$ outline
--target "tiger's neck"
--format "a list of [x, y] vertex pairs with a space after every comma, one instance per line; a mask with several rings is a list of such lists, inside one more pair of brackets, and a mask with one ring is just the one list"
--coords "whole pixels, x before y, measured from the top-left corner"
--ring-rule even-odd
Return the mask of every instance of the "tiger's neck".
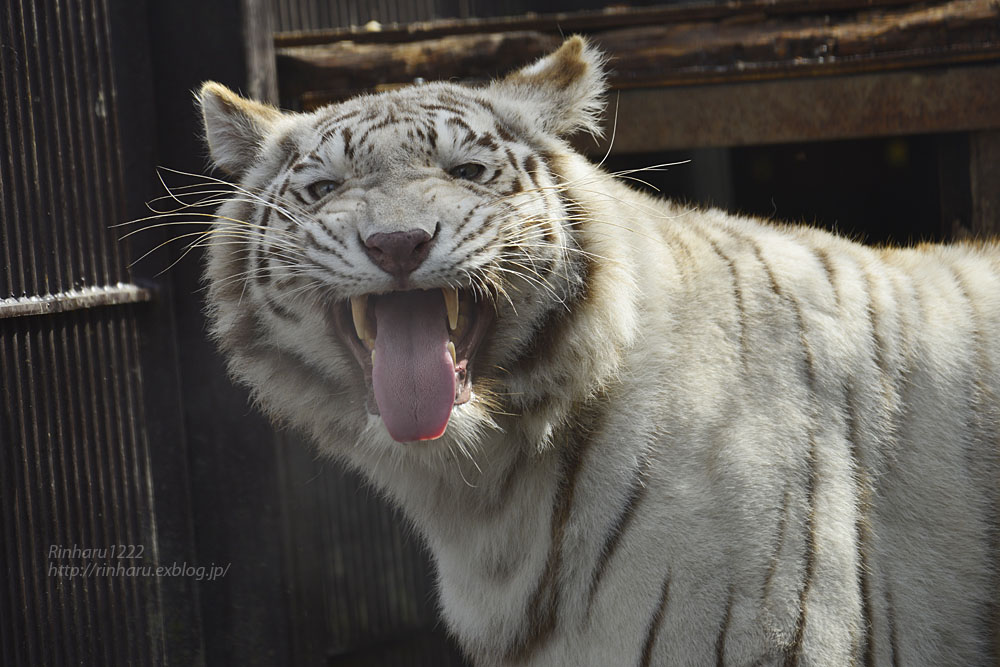
[[[589, 476], [607, 469], [607, 484], [618, 484], [613, 469], [592, 463], [606, 453], [595, 435], [602, 432], [612, 403], [603, 391], [594, 399], [575, 406], [571, 419], [553, 430], [549, 443], [542, 448], [512, 420], [507, 429], [484, 441], [475, 460], [458, 457], [443, 468], [412, 470], [391, 481], [391, 493], [428, 544], [436, 563], [443, 614], [460, 643], [488, 664], [516, 662], [519, 652], [546, 645], [556, 633], [556, 615], [584, 610], [585, 605], [558, 605], [559, 587], [565, 585], [576, 594], [589, 586], [590, 560], [602, 549], [601, 532], [590, 526], [590, 515], [571, 517], [571, 509], [582, 504], [574, 496], [577, 479], [585, 467]], [[572, 563], [581, 556], [589, 562], [582, 571]]]
[[430, 474], [421, 482], [418, 476], [410, 476], [395, 489], [395, 498], [427, 542], [437, 566], [441, 606], [448, 625], [465, 648], [480, 656], [504, 656], [529, 641], [528, 621], [544, 592], [539, 587], [546, 584], [546, 571], [552, 568], [549, 555], [560, 550], [551, 548], [557, 538], [553, 533], [564, 456], [554, 447], [539, 451], [519, 435], [499, 435], [484, 444], [483, 456], [478, 459], [480, 472], [466, 462], [453, 461], [452, 475], [434, 478]]

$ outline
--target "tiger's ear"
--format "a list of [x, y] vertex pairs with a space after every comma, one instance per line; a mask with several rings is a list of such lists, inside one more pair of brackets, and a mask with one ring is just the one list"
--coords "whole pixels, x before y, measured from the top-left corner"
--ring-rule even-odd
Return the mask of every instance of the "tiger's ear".
[[602, 134], [600, 119], [604, 108], [603, 97], [607, 87], [603, 65], [605, 61], [603, 54], [582, 37], [577, 35], [569, 38], [554, 52], [494, 83], [490, 89], [502, 99], [509, 101], [519, 114], [527, 127], [540, 125], [547, 132], [561, 137], [580, 130], [584, 130], [598, 137]]
[[219, 168], [233, 176], [241, 176], [256, 162], [265, 138], [282, 115], [280, 111], [272, 107], [240, 96], [221, 84], [206, 81], [202, 86], [196, 97], [203, 117], [205, 136], [212, 162]]

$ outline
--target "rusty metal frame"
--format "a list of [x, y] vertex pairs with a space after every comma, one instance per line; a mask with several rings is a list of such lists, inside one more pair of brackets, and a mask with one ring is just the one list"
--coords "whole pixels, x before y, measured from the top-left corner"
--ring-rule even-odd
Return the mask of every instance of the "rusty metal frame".
[[810, 12], [843, 12], [916, 4], [910, 0], [756, 0], [740, 0], [736, 2], [690, 2], [650, 7], [611, 6], [598, 10], [584, 10], [486, 18], [442, 19], [405, 24], [389, 24], [373, 29], [367, 26], [284, 32], [275, 34], [275, 47], [280, 48], [328, 44], [339, 41], [349, 41], [357, 43], [395, 43], [434, 39], [446, 36], [497, 32], [544, 31], [568, 34], [663, 23], [722, 20], [731, 21], [744, 17], [752, 19], [769, 16], [779, 16]]

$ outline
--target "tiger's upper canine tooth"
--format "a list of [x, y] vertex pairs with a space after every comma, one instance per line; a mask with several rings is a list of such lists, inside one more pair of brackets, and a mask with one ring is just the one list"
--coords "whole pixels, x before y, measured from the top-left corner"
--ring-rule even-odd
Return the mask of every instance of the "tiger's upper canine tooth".
[[449, 325], [449, 329], [453, 330], [457, 327], [459, 310], [459, 298], [457, 288], [453, 287], [444, 287], [442, 290], [447, 311]]
[[351, 297], [350, 301], [353, 320], [357, 335], [360, 340], [365, 341], [369, 340], [373, 338], [368, 331], [366, 314], [367, 312], [367, 294], [359, 297]]

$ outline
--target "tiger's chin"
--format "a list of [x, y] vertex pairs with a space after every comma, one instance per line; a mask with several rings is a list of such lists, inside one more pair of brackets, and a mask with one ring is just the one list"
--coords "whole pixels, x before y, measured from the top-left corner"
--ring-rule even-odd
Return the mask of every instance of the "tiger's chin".
[[363, 375], [367, 389], [366, 406], [369, 413], [380, 417], [393, 440], [403, 443], [438, 439], [444, 434], [455, 408], [474, 400], [473, 382], [479, 350], [495, 322], [495, 311], [491, 302], [469, 290], [445, 287], [437, 289], [396, 291], [364, 294], [336, 303], [334, 320], [338, 334], [353, 354]]

